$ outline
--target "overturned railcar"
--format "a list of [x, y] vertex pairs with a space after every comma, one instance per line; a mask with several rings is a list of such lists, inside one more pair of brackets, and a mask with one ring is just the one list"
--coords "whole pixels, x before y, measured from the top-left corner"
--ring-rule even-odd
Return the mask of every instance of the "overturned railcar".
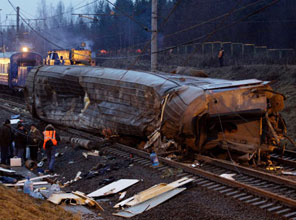
[[199, 152], [203, 152], [213, 148], [225, 149], [240, 152], [250, 158], [259, 152], [268, 152], [279, 146], [286, 131], [285, 123], [278, 112], [284, 108], [284, 97], [280, 94], [273, 92], [267, 82], [254, 79], [237, 81], [158, 73], [131, 71], [107, 68], [70, 66], [44, 66], [33, 69], [29, 74], [26, 83], [26, 100], [31, 112], [44, 121], [94, 132], [102, 132], [107, 128], [120, 135], [128, 135], [146, 137], [158, 130], [165, 139], [173, 139], [182, 146], [187, 147]]

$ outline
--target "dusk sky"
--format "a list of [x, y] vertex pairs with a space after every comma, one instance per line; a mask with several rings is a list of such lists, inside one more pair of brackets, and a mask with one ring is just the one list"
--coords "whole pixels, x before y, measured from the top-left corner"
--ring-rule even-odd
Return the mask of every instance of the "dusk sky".
[[[16, 7], [17, 6], [19, 6], [21, 11], [26, 17], [27, 18], [36, 18], [36, 14], [38, 6], [38, 3], [42, 2], [41, 1], [41, 0], [10, 0], [12, 4]], [[5, 20], [6, 20], [6, 24], [8, 24], [12, 22], [16, 19], [14, 15], [8, 16], [8, 17], [7, 21], [6, 19], [6, 15], [9, 14], [15, 14], [15, 12], [9, 3], [8, 0], [0, 0], [0, 9], [3, 9], [0, 11], [1, 19], [0, 23], [4, 24]], [[94, 0], [62, 0], [65, 6], [66, 10], [68, 10], [67, 9], [71, 3], [74, 8], [77, 7], [82, 6], [88, 3], [94, 2]], [[55, 6], [60, 0], [46, 0], [47, 5], [51, 4]], [[77, 13], [81, 12], [83, 9], [75, 11]], [[115, 2], [115, 0], [111, 0], [111, 2]]]

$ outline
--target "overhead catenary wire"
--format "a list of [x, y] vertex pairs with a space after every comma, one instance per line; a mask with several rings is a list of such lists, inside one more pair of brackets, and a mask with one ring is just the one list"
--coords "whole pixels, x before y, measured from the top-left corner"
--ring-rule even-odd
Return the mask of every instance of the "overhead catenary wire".
[[266, 6], [255, 11], [242, 18], [235, 21], [229, 24], [223, 26], [212, 31], [208, 33], [191, 40], [184, 42], [158, 50], [157, 53], [160, 53], [174, 49], [180, 46], [187, 45], [189, 45], [197, 42], [202, 39], [210, 37], [217, 32], [228, 28], [237, 24], [243, 21], [256, 14], [257, 14], [280, 1], [281, 0], [274, 0], [274, 1]]
[[[161, 30], [167, 22], [169, 18], [173, 13], [179, 5], [182, 0], [177, 0], [173, 7], [170, 11], [168, 15], [167, 14], [167, 18], [164, 19], [164, 21], [160, 26], [159, 30]], [[151, 42], [152, 42], [153, 38], [152, 38], [148, 41], [147, 41], [145, 45], [144, 46], [143, 52], [144, 51], [146, 51]], [[140, 56], [138, 56], [138, 57], [132, 65], [132, 66], [129, 67], [128, 70], [131, 69], [132, 69], [133, 66], [137, 63]]]
[[[281, 0], [275, 0], [261, 8], [255, 11], [250, 13], [242, 18], [230, 24], [225, 25], [220, 28], [218, 28], [206, 35], [205, 41], [211, 37], [216, 33], [219, 31], [224, 30], [237, 24], [241, 22], [242, 21], [246, 20], [251, 17], [255, 15], [260, 13], [270, 7], [278, 3]], [[195, 49], [188, 57], [184, 63], [184, 65], [187, 65], [189, 61], [192, 57], [197, 51], [197, 49]]]
[[[59, 14], [57, 14], [50, 16], [44, 18], [44, 19], [48, 19], [64, 15], [65, 14], [72, 13], [72, 12], [80, 9], [95, 3], [99, 1], [100, 0], [96, 0], [94, 1], [93, 1], [84, 5], [74, 8], [73, 8], [70, 10], [68, 10]], [[83, 3], [86, 1], [81, 1], [83, 2], [78, 3], [78, 5]]]
[[[53, 42], [45, 37], [39, 32], [32, 27], [20, 13], [20, 17], [25, 24], [36, 34], [41, 38], [51, 44], [59, 49], [64, 49], [64, 47], [62, 47], [59, 45]], [[16, 12], [16, 9], [13, 4], [12, 4], [10, 0], [8, 0], [9, 3]], [[78, 55], [87, 57], [89, 56], [86, 56], [86, 55], [75, 52], [74, 54], [78, 54]]]
[[[227, 12], [227, 13], [220, 15], [205, 21], [199, 23], [181, 30], [165, 35], [162, 36], [162, 39], [165, 39], [173, 36], [193, 29], [199, 27], [203, 25], [209, 24], [209, 23], [222, 18], [228, 16], [230, 12]], [[232, 13], [234, 13], [250, 7], [258, 4], [262, 2], [266, 2], [266, 0], [257, 0], [257, 1], [243, 6], [243, 7], [236, 9], [234, 9]], [[148, 41], [129, 46], [126, 48], [125, 49], [133, 48], [137, 47], [144, 46], [144, 49], [149, 44], [151, 43], [151, 40], [146, 40]], [[157, 51], [157, 53], [159, 53], [167, 51], [175, 48], [175, 46], [171, 46]], [[168, 18], [172, 15], [174, 11], [180, 3], [182, 1], [178, 1], [175, 5], [173, 9], [173, 10], [170, 11]], [[199, 38], [201, 39], [208, 35], [204, 35]], [[177, 47], [179, 46], [181, 45], [177, 45]]]
[[[220, 19], [225, 17], [229, 16], [230, 11], [228, 12], [210, 19], [199, 23], [175, 32], [168, 34], [164, 35], [163, 37], [164, 39], [184, 32], [189, 31], [201, 26], [209, 23]], [[257, 0], [257, 1], [246, 5], [240, 8], [236, 9], [231, 12], [231, 14], [235, 13], [250, 7], [256, 5], [261, 2], [265, 2], [267, 0]]]

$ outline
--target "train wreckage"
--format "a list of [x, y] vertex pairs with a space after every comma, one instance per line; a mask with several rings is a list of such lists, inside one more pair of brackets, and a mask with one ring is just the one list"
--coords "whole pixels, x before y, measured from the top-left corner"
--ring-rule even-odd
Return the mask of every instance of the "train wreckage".
[[173, 74], [144, 72], [117, 69], [93, 67], [65, 66], [43, 66], [35, 68], [30, 72], [26, 81], [25, 98], [30, 111], [36, 116], [45, 121], [97, 133], [103, 134], [107, 129], [113, 133], [123, 136], [148, 137], [145, 148], [154, 145], [156, 151], [163, 147], [162, 143], [172, 140], [180, 147], [202, 153], [216, 149], [234, 152], [238, 152], [240, 159], [250, 160], [258, 159], [277, 148], [284, 148], [282, 142], [286, 134], [286, 125], [279, 113], [284, 107], [284, 96], [273, 91], [267, 82], [254, 79], [235, 81]]

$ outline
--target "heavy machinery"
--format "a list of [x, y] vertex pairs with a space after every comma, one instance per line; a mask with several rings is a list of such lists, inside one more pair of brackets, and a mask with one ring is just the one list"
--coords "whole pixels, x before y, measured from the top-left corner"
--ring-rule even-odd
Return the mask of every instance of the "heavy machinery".
[[[26, 82], [26, 102], [30, 110], [34, 115], [47, 122], [76, 128], [104, 135], [105, 129], [121, 136], [132, 136], [146, 139], [152, 145], [157, 139], [161, 142], [168, 140], [173, 140], [184, 149], [190, 149], [196, 152], [204, 153], [224, 150], [238, 153], [240, 158], [249, 161], [254, 159], [258, 161], [275, 149], [284, 149], [282, 142], [286, 133], [286, 125], [279, 112], [284, 109], [284, 96], [273, 91], [267, 82], [254, 79], [235, 81], [173, 74], [145, 72], [106, 68], [96, 68], [73, 66], [69, 67], [57, 66], [42, 66], [31, 71]], [[162, 146], [158, 144], [156, 151]]]
[[91, 52], [90, 50], [82, 49], [83, 50], [72, 49], [70, 50], [67, 49], [63, 50], [53, 50], [48, 52], [48, 55], [45, 61], [45, 64], [48, 65], [91, 65]]

